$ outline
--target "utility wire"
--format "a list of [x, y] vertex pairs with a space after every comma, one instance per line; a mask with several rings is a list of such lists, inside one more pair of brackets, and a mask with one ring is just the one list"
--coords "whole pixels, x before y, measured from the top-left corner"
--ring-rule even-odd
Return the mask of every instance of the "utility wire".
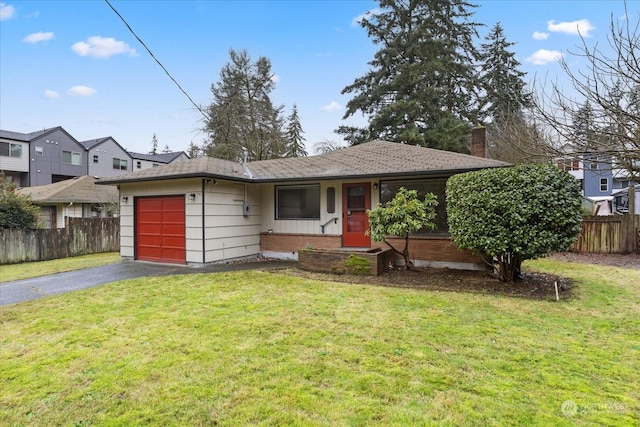
[[184, 95], [188, 98], [191, 103], [203, 116], [206, 120], [210, 120], [210, 117], [203, 111], [199, 105], [197, 105], [189, 95], [169, 72], [164, 66], [156, 57], [149, 48], [144, 42], [135, 32], [132, 28], [124, 18], [115, 8], [110, 2], [109, 0], [104, 0], [107, 4], [112, 10], [122, 21], [128, 29], [138, 41], [147, 51], [149, 54], [162, 69]]

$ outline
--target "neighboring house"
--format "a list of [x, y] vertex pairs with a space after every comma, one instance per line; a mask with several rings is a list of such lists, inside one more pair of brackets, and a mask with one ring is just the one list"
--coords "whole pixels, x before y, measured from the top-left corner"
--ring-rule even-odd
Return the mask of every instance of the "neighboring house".
[[[620, 214], [626, 214], [630, 213], [630, 205], [629, 201], [630, 189], [628, 188], [613, 191], [613, 213]], [[640, 215], [640, 186], [636, 186], [634, 189], [635, 213], [636, 215]]]
[[118, 189], [110, 186], [98, 187], [94, 184], [99, 180], [91, 176], [82, 176], [46, 185], [17, 189], [18, 194], [29, 195], [34, 203], [40, 207], [40, 217], [46, 228], [65, 228], [65, 217], [85, 217], [83, 218], [113, 216], [117, 213]]
[[[439, 200], [437, 230], [413, 236], [409, 247], [417, 265], [473, 269], [484, 268], [481, 258], [466, 251], [459, 251], [451, 241], [446, 220], [445, 183], [451, 175], [485, 168], [510, 166], [504, 162], [450, 152], [383, 141], [374, 141], [316, 156], [258, 161], [241, 164], [220, 159], [203, 157], [107, 179], [99, 183], [117, 185], [120, 191], [121, 256], [131, 259], [199, 265], [260, 254], [272, 257], [296, 259], [298, 250], [304, 247], [368, 249], [373, 245], [366, 232], [369, 227], [366, 210], [390, 199], [401, 186], [435, 193]], [[373, 243], [378, 248], [384, 243]]]
[[29, 138], [24, 134], [8, 131], [0, 130], [0, 170], [4, 173], [6, 178], [20, 186], [29, 186]]
[[[57, 127], [25, 134], [16, 132], [0, 131], [0, 152], [0, 169], [21, 187], [44, 185], [57, 182], [79, 176], [87, 175], [88, 171], [85, 153], [85, 147], [61, 127]], [[8, 156], [3, 155], [8, 150]]]
[[146, 154], [131, 152], [129, 152], [133, 160], [133, 166], [132, 170], [134, 171], [157, 167], [163, 165], [189, 160], [189, 156], [183, 151], [179, 152], [175, 152], [151, 154]]
[[114, 138], [110, 136], [81, 142], [87, 151], [88, 174], [94, 176], [101, 177], [109, 177], [124, 174], [132, 171], [133, 160], [131, 156]]
[[598, 212], [601, 215], [607, 215], [613, 213], [615, 210], [613, 206], [614, 194], [619, 190], [628, 188], [634, 182], [630, 180], [628, 172], [615, 168], [610, 155], [604, 155], [596, 153], [589, 153], [571, 154], [575, 150], [571, 144], [567, 144], [562, 148], [566, 154], [557, 161], [558, 167], [568, 172], [573, 176], [580, 181], [583, 196], [594, 202], [599, 207]]

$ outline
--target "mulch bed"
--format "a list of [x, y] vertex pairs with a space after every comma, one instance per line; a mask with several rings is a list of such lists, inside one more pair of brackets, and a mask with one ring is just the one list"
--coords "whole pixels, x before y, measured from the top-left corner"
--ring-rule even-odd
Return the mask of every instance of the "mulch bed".
[[[409, 271], [402, 269], [396, 269], [379, 276], [340, 275], [309, 272], [293, 268], [277, 271], [281, 273], [318, 280], [391, 287], [422, 289], [432, 291], [457, 292], [502, 295], [510, 297], [526, 298], [538, 300], [556, 300], [556, 294], [555, 286], [557, 282], [559, 299], [567, 299], [572, 297], [576, 290], [575, 284], [569, 279], [550, 274], [533, 272], [527, 272], [522, 279], [510, 284], [505, 283], [499, 280], [496, 275], [488, 271], [466, 271], [430, 268], [419, 268]], [[640, 269], [640, 254], [583, 254], [566, 252], [552, 255], [551, 258], [560, 261], [636, 269]]]
[[413, 270], [395, 269], [379, 276], [341, 275], [318, 273], [299, 270], [294, 268], [280, 271], [290, 275], [318, 280], [391, 287], [419, 289], [434, 291], [491, 294], [539, 300], [556, 299], [555, 282], [558, 286], [558, 298], [563, 299], [571, 298], [574, 286], [569, 279], [553, 275], [540, 273], [526, 273], [522, 279], [510, 284], [500, 281], [495, 275], [488, 271], [469, 271], [429, 268], [417, 268]]

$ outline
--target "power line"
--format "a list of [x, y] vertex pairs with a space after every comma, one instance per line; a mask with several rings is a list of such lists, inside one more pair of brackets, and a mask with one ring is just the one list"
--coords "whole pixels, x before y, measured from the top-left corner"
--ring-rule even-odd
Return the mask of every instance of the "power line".
[[162, 69], [184, 95], [188, 98], [191, 103], [203, 116], [205, 120], [209, 120], [210, 118], [201, 108], [199, 105], [197, 105], [189, 95], [156, 57], [149, 48], [144, 42], [135, 32], [132, 28], [124, 18], [115, 8], [110, 2], [109, 0], [104, 0], [107, 4], [112, 10], [122, 21], [128, 29], [138, 41], [147, 51], [149, 54]]

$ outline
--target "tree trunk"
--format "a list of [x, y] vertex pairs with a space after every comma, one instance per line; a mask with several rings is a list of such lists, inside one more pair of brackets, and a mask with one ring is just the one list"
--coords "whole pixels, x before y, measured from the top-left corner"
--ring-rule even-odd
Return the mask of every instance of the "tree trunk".
[[409, 255], [409, 251], [408, 247], [409, 243], [409, 237], [408, 234], [406, 238], [405, 236], [405, 246], [402, 252], [402, 256], [403, 256], [405, 264], [405, 269], [410, 271], [413, 267], [413, 263], [410, 259]]

